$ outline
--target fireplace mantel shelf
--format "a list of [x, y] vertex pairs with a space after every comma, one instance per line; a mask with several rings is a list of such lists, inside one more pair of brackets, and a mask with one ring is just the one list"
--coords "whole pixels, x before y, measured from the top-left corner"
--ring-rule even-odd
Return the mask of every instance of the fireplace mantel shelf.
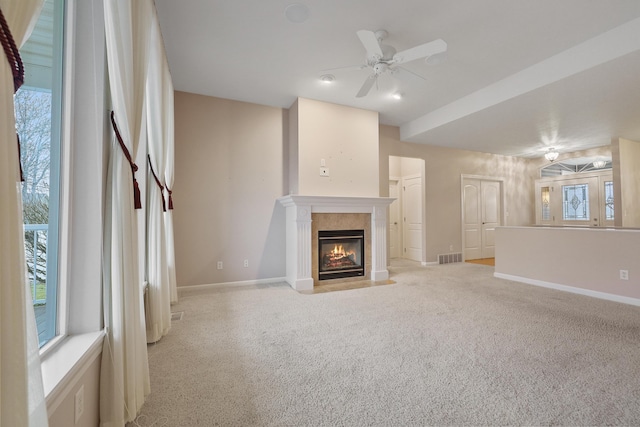
[[286, 209], [286, 223], [287, 281], [295, 290], [313, 290], [314, 283], [311, 272], [311, 213], [371, 213], [371, 247], [372, 255], [371, 280], [387, 280], [389, 276], [386, 264], [387, 207], [396, 199], [384, 197], [310, 196], [300, 195], [287, 195], [277, 199]]
[[385, 208], [392, 203], [395, 199], [386, 197], [356, 197], [334, 196], [317, 196], [295, 195], [289, 195], [278, 198], [278, 200], [284, 207], [301, 206], [310, 206], [313, 213], [319, 212], [326, 213], [351, 213], [355, 212], [368, 213], [375, 207]]

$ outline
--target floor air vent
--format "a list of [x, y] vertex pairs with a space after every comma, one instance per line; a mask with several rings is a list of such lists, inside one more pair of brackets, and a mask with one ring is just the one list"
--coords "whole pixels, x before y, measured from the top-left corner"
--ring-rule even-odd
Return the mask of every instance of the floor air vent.
[[438, 264], [444, 264], [451, 263], [462, 262], [462, 254], [460, 253], [451, 253], [449, 254], [442, 254], [438, 255]]
[[171, 321], [177, 321], [182, 320], [184, 313], [185, 312], [174, 312], [172, 313], [171, 314]]

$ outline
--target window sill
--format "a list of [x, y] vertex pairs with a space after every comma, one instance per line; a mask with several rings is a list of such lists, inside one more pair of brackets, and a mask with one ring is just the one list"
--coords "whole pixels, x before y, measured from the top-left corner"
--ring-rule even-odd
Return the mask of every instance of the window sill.
[[88, 333], [68, 336], [43, 356], [41, 361], [44, 390], [48, 410], [51, 414], [67, 396], [78, 379], [95, 359], [101, 354], [104, 335], [104, 331]]

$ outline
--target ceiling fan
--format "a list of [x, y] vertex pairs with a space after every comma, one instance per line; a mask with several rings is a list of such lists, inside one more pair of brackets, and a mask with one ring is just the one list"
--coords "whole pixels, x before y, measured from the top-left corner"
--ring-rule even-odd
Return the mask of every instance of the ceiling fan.
[[389, 35], [386, 30], [369, 31], [367, 30], [361, 30], [356, 33], [365, 48], [367, 53], [366, 64], [360, 68], [371, 68], [372, 72], [367, 78], [355, 97], [363, 97], [367, 95], [377, 80], [380, 75], [387, 73], [395, 74], [402, 78], [406, 74], [412, 75], [424, 80], [424, 78], [400, 66], [400, 64], [404, 64], [418, 59], [425, 58], [447, 51], [447, 44], [441, 38], [397, 53], [394, 47], [381, 43]]

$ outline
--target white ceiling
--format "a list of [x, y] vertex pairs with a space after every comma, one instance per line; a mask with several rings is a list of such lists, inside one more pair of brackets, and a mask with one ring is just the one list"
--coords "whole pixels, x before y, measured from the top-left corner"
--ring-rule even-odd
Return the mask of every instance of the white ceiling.
[[[546, 146], [555, 146], [562, 152], [605, 145], [615, 136], [640, 141], [640, 1], [634, 0], [243, 0], [155, 0], [175, 89], [189, 92], [272, 106], [289, 108], [298, 96], [380, 112], [380, 123], [399, 126], [402, 140], [478, 151], [525, 157], [541, 157]], [[366, 98], [355, 97], [369, 71], [355, 68], [338, 68], [364, 64], [366, 53], [355, 31], [386, 29], [389, 35], [385, 42], [399, 51], [440, 38], [449, 44], [445, 62], [435, 65], [417, 59], [405, 67], [427, 79], [401, 80], [384, 74]], [[308, 20], [294, 24], [286, 19], [285, 8], [296, 1], [309, 9]], [[318, 78], [328, 70], [337, 78], [332, 85], [321, 84]], [[401, 91], [405, 98], [395, 101], [389, 95]]]

